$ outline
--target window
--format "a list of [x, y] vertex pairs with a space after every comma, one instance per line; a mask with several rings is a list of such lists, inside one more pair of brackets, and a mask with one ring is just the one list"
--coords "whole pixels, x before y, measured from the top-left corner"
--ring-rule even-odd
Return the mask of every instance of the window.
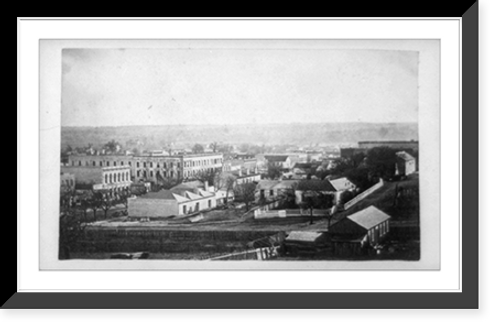
[[117, 165], [116, 161], [114, 161], [113, 164], [115, 167]]
[[102, 166], [103, 164], [103, 162], [101, 160], [99, 163], [99, 166]]
[[81, 166], [81, 161], [79, 161], [79, 166]]
[[208, 200], [208, 207], [211, 208], [211, 200]]
[[155, 176], [153, 175], [153, 171], [151, 169], [150, 173], [150, 177], [151, 177]]
[[140, 166], [140, 162], [137, 162], [136, 165], [137, 168], [141, 167]]
[[96, 167], [96, 162], [95, 161], [92, 162], [94, 167], [95, 165]]
[[271, 188], [269, 195], [272, 196], [274, 195], [274, 192]]
[[132, 166], [132, 162], [130, 160], [128, 163], [129, 166]]
[[121, 160], [121, 166], [125, 165], [124, 164], [123, 160], [122, 162]]
[[110, 162], [108, 160], [106, 163], [106, 166], [109, 166], [110, 164]]
[[108, 176], [109, 175], [105, 174], [104, 179], [105, 183], [108, 183]]
[[140, 175], [141, 171], [139, 170], [137, 170], [137, 176], [138, 178], [142, 175]]
[[126, 172], [126, 181], [129, 181], [129, 172]]
[[183, 214], [186, 214], [187, 208], [187, 206], [185, 205], [183, 205]]
[[150, 166], [151, 168], [155, 166], [154, 165], [153, 162], [150, 162]]
[[146, 162], [144, 162], [143, 165], [144, 168], [148, 167], [147, 166]]

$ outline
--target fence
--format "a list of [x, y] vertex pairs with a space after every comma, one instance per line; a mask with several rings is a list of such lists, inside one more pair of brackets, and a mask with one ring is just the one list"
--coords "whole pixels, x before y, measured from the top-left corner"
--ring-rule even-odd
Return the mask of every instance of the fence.
[[302, 209], [297, 209], [275, 210], [262, 210], [258, 209], [254, 211], [254, 215], [255, 219], [281, 218], [295, 217], [306, 216], [327, 216], [331, 214], [331, 209], [313, 209], [312, 215], [310, 210]]
[[253, 250], [245, 251], [229, 254], [208, 259], [206, 259], [210, 261], [217, 260], [219, 261], [224, 260], [265, 260], [277, 257], [276, 247], [264, 247], [262, 248], [258, 248]]
[[384, 185], [383, 179], [379, 179], [381, 180], [376, 184], [371, 187], [358, 195], [351, 200], [344, 204], [344, 209], [346, 210], [365, 198], [372, 193], [380, 188]]

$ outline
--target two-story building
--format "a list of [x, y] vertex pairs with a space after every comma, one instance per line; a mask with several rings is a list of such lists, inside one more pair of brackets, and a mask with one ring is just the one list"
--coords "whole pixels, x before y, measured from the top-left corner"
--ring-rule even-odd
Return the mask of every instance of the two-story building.
[[110, 190], [118, 192], [129, 188], [132, 182], [130, 175], [130, 168], [127, 164], [123, 166], [105, 166], [101, 167], [85, 166], [65, 166], [61, 168], [62, 172], [74, 176], [75, 180], [75, 190], [92, 190], [96, 191], [101, 190]]
[[184, 187], [178, 186], [177, 188], [168, 190], [161, 190], [157, 192], [150, 192], [144, 195], [129, 198], [128, 203], [128, 207], [129, 217], [134, 218], [143, 218], [156, 219], [187, 215], [212, 208], [216, 206], [216, 194], [213, 192], [209, 192], [202, 189], [192, 189], [192, 187]]

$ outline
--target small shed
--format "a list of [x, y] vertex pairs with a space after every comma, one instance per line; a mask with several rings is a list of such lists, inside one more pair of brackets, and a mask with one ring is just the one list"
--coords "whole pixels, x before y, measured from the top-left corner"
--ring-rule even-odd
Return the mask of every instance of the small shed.
[[307, 257], [321, 256], [327, 254], [332, 254], [330, 234], [327, 232], [294, 231], [293, 231], [288, 234], [283, 243], [282, 248], [285, 255], [296, 256], [309, 256]]
[[358, 255], [362, 249], [367, 248], [374, 247], [382, 241], [389, 231], [390, 226], [389, 223], [391, 217], [374, 206], [370, 206], [358, 212], [350, 215], [333, 224], [330, 228], [332, 236], [335, 254], [345, 256], [350, 254], [354, 255]]

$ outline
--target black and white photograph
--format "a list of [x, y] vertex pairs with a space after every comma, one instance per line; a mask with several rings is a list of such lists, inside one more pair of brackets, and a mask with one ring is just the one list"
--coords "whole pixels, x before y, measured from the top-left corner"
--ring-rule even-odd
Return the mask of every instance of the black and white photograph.
[[[438, 202], [431, 199], [439, 193], [439, 175], [435, 170], [439, 155], [438, 141], [421, 145], [422, 135], [439, 137], [439, 102], [421, 97], [419, 88], [430, 79], [439, 80], [439, 40], [163, 40], [138, 43], [119, 41], [73, 41], [59, 46], [60, 107], [50, 111], [59, 112], [60, 142], [49, 141], [58, 159], [57, 185], [53, 174], [50, 180], [57, 188], [57, 195], [48, 194], [44, 197], [58, 208], [57, 218], [44, 219], [40, 225], [49, 222], [59, 230], [50, 237], [51, 244], [57, 244], [57, 260], [62, 266], [66, 261], [129, 259], [128, 264], [141, 268], [145, 261], [190, 261], [202, 270], [217, 262], [227, 268], [265, 269], [269, 264], [296, 269], [319, 262], [326, 268], [372, 267], [377, 262], [391, 262], [387, 268], [420, 268], [422, 244], [439, 255], [439, 241], [430, 241], [422, 225], [439, 228]], [[437, 71], [421, 73], [422, 46]], [[42, 40], [41, 47], [50, 46], [58, 41]], [[427, 114], [419, 113], [423, 102], [427, 102]]]

